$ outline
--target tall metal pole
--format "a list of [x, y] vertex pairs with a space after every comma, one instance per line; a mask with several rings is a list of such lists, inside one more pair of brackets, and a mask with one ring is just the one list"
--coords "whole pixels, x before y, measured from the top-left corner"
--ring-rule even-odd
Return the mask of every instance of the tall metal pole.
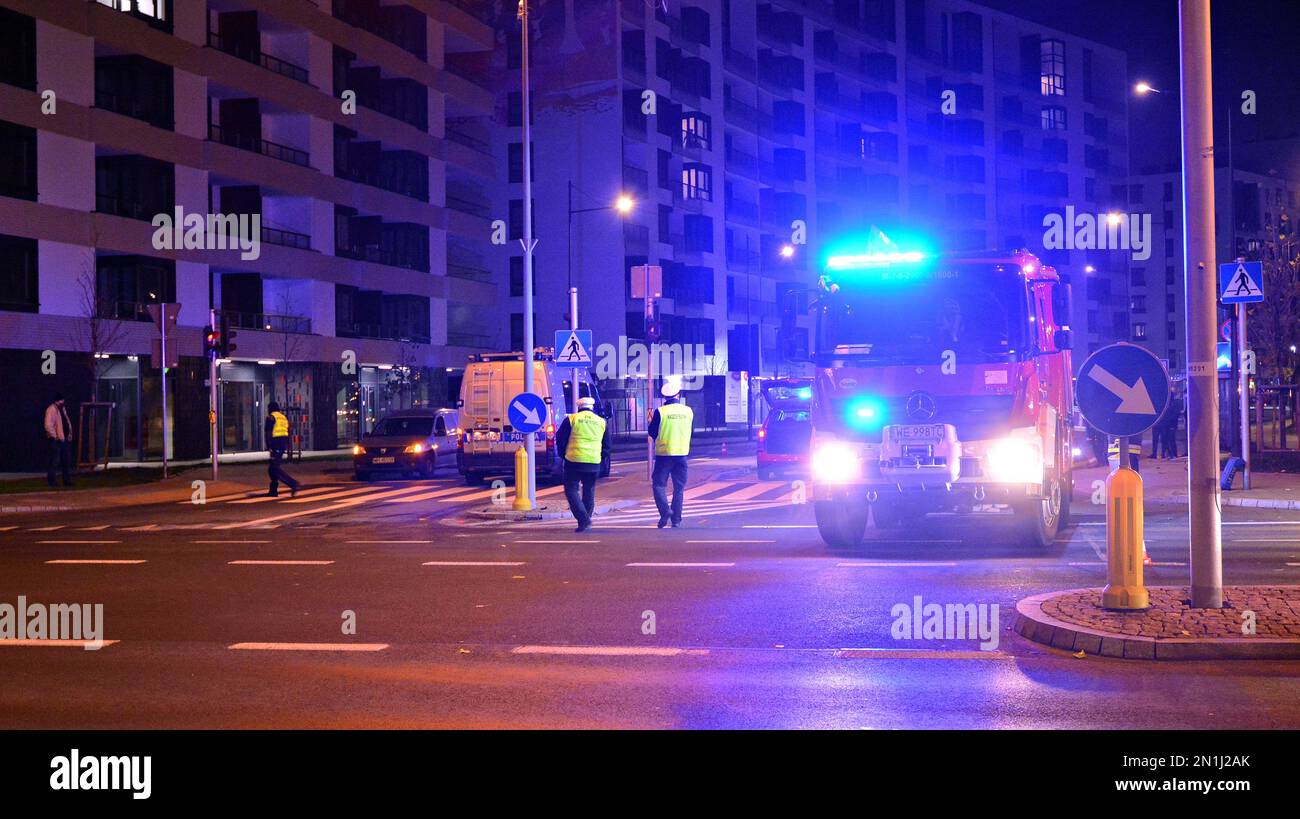
[[[578, 292], [576, 287], [569, 287], [569, 295], [570, 329], [575, 331], [579, 328], [578, 317]], [[572, 397], [568, 411], [572, 413], [577, 411], [577, 405], [580, 395], [577, 375], [578, 369], [574, 367], [571, 371], [571, 385]], [[558, 355], [560, 350], [553, 351]]]
[[1186, 298], [1186, 359], [1188, 363], [1189, 496], [1191, 603], [1197, 608], [1222, 608], [1222, 579], [1221, 518], [1218, 478], [1219, 454], [1216, 355], [1216, 289], [1210, 15], [1210, 0], [1180, 0], [1180, 67], [1182, 123], [1183, 221]]
[[[211, 478], [215, 482], [218, 478], [218, 427], [216, 421], [218, 388], [217, 375], [218, 377], [217, 356], [215, 350], [208, 350], [209, 364], [209, 412], [210, 432]], [[210, 309], [210, 327], [218, 328], [216, 309]]]
[[[532, 217], [531, 124], [531, 113], [529, 79], [529, 43], [528, 0], [520, 0], [518, 10], [521, 27], [521, 81], [523, 184], [523, 226], [524, 268], [523, 272], [524, 312], [523, 320], [524, 350], [524, 392], [534, 392], [533, 254], [536, 243], [533, 237]], [[528, 496], [530, 508], [536, 508], [536, 482], [535, 433], [525, 434], [525, 446], [527, 458]]]
[[[647, 333], [648, 352], [647, 361], [647, 425], [653, 416], [655, 409], [654, 367], [655, 355], [655, 340]], [[645, 315], [647, 328], [654, 316], [654, 292], [651, 288], [650, 265], [643, 265], [644, 275]], [[647, 426], [647, 478], [653, 481], [654, 447], [654, 441], [649, 435]]]
[[161, 391], [162, 407], [161, 411], [162, 427], [162, 451], [163, 477], [168, 478], [168, 451], [167, 394], [167, 309], [168, 305], [163, 303], [160, 310], [161, 318], [160, 326], [161, 382]]
[[1249, 490], [1251, 486], [1250, 414], [1249, 375], [1247, 364], [1248, 349], [1247, 322], [1248, 304], [1237, 304], [1238, 315], [1239, 355], [1239, 377], [1238, 386], [1239, 392], [1241, 455], [1243, 462], [1243, 488]]

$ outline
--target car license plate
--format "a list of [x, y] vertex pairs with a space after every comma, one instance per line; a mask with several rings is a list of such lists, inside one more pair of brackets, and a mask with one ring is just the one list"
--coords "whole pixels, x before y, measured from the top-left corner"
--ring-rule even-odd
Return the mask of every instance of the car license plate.
[[372, 463], [378, 464], [387, 463], [395, 463], [395, 457], [391, 456], [387, 456], [385, 457], [376, 457], [372, 458]]
[[944, 437], [944, 426], [939, 424], [926, 424], [922, 425], [896, 425], [891, 427], [891, 436], [894, 441], [941, 441]]

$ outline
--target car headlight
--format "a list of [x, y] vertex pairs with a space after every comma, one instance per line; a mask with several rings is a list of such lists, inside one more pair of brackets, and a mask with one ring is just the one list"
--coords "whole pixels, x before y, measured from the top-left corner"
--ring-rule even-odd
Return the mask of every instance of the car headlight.
[[849, 444], [833, 441], [818, 444], [813, 451], [811, 462], [813, 476], [819, 481], [832, 484], [849, 482], [860, 476], [860, 461], [857, 449]]
[[994, 481], [1012, 483], [1041, 483], [1043, 479], [1043, 459], [1039, 442], [1013, 437], [1000, 439], [991, 445], [986, 453], [987, 473]]
[[352, 454], [355, 456], [362, 455], [366, 453], [366, 451], [364, 447], [356, 443], [352, 448]]
[[415, 443], [405, 447], [404, 452], [411, 454], [421, 454], [424, 450], [424, 446], [420, 443]]

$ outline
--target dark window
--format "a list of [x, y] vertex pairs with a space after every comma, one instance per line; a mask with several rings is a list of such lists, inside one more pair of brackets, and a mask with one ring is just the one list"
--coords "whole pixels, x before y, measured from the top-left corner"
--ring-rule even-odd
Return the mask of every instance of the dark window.
[[0, 235], [0, 311], [37, 312], [39, 307], [38, 274], [38, 244], [34, 239]]
[[[522, 127], [522, 92], [513, 91], [508, 93], [507, 100], [507, 111], [508, 125], [511, 127]], [[530, 111], [530, 124], [534, 121], [533, 112]], [[530, 95], [530, 108], [532, 108], [532, 98]]]
[[[523, 199], [512, 199], [509, 203], [509, 239], [523, 239]], [[536, 204], [534, 200], [532, 211], [532, 232], [536, 237]]]
[[174, 167], [169, 163], [142, 156], [127, 155], [123, 156], [102, 156], [96, 158], [96, 211], [147, 221], [160, 213], [172, 214], [174, 207]]
[[0, 121], [0, 174], [0, 195], [31, 200], [37, 200], [37, 142], [35, 129]]
[[[524, 278], [523, 274], [524, 260], [523, 256], [512, 256], [510, 260], [510, 297], [522, 297], [524, 293]], [[537, 281], [538, 259], [534, 255], [533, 266], [533, 285], [534, 293], [537, 294]]]
[[95, 61], [95, 103], [97, 107], [147, 122], [157, 127], [171, 130], [174, 126], [173, 103], [173, 75], [171, 67], [139, 56], [98, 57]]
[[4, 55], [0, 63], [0, 82], [30, 90], [36, 90], [36, 32], [34, 19], [0, 7], [0, 55]]
[[97, 259], [96, 303], [99, 317], [143, 321], [151, 320], [145, 308], [147, 304], [174, 302], [176, 297], [175, 282], [175, 261], [135, 255], [102, 256]]
[[[508, 163], [509, 183], [523, 183], [523, 157], [522, 142], [511, 142], [508, 147]], [[531, 165], [530, 169], [533, 180], [536, 180], [536, 156], [534, 143], [530, 152]]]

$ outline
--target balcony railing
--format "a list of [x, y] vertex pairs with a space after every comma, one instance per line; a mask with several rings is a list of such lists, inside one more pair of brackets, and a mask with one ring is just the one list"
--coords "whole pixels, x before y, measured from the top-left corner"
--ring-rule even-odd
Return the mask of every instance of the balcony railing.
[[491, 279], [491, 273], [486, 269], [472, 265], [449, 262], [446, 267], [447, 275], [454, 278], [477, 281], [487, 281]]
[[136, 321], [148, 322], [153, 320], [148, 312], [148, 303], [122, 301], [98, 300], [96, 310], [98, 318], [105, 319]]
[[310, 155], [304, 151], [232, 130], [213, 123], [209, 128], [209, 140], [243, 150], [259, 153], [266, 156], [304, 167], [309, 167]]
[[348, 245], [336, 244], [335, 255], [340, 257], [414, 270], [428, 272], [428, 264], [408, 258], [405, 254], [397, 254], [378, 245]]
[[225, 317], [229, 325], [237, 328], [279, 333], [311, 334], [311, 319], [305, 317], [249, 312], [222, 310], [221, 315]]
[[454, 210], [476, 216], [482, 218], [488, 218], [491, 213], [490, 206], [482, 203], [476, 202], [448, 194], [445, 198], [447, 207]]
[[488, 156], [492, 156], [491, 145], [485, 141], [453, 127], [447, 126], [445, 130], [446, 139], [465, 146], [477, 152]]
[[104, 213], [129, 218], [144, 220], [151, 220], [156, 213], [171, 213], [173, 208], [170, 204], [160, 208], [152, 207], [138, 201], [120, 196], [96, 193], [96, 212]]
[[306, 68], [264, 53], [259, 49], [245, 47], [214, 32], [208, 31], [208, 46], [247, 62], [259, 65], [275, 73], [305, 84], [309, 84], [309, 74]]
[[268, 227], [264, 225], [261, 229], [261, 242], [305, 250], [311, 250], [311, 239], [310, 235], [278, 228]]
[[417, 343], [430, 343], [430, 336], [426, 333], [404, 333], [397, 328], [378, 324], [360, 323], [353, 323], [339, 326], [336, 331], [338, 337], [401, 341], [407, 341]]

